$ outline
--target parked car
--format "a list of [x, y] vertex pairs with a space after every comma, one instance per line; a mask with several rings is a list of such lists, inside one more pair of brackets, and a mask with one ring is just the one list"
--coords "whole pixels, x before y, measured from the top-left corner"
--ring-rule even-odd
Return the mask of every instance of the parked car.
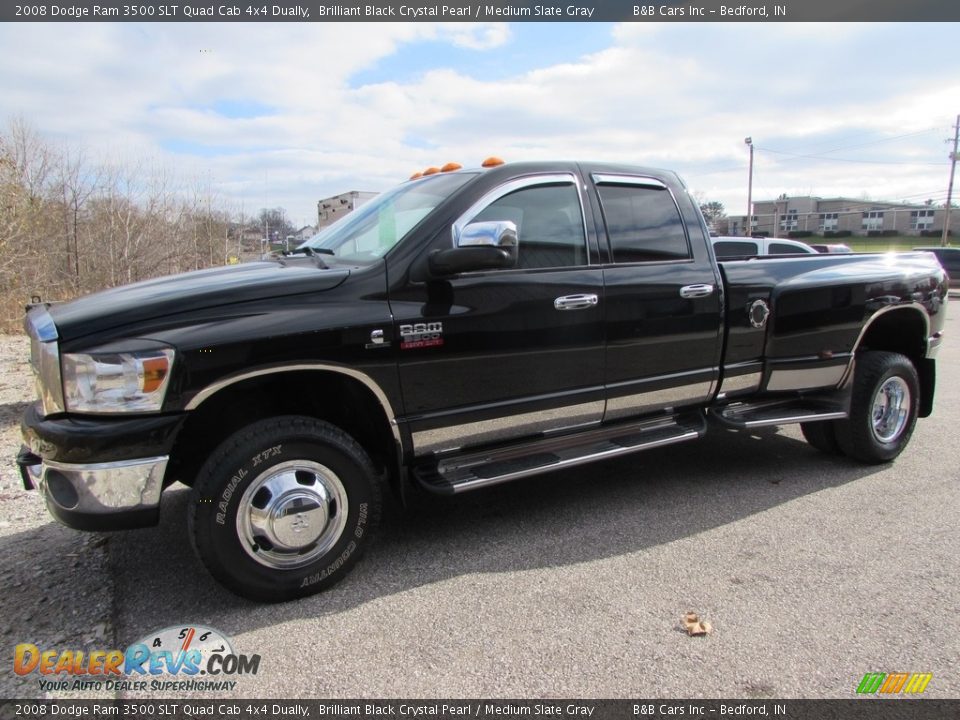
[[955, 289], [960, 288], [960, 248], [950, 247], [938, 247], [924, 247], [914, 248], [915, 251], [924, 251], [933, 253], [937, 258], [943, 268], [950, 277], [950, 281], [949, 285], [951, 289]]
[[818, 252], [807, 244], [794, 240], [779, 238], [725, 237], [711, 237], [716, 257], [721, 258], [749, 257], [763, 255], [814, 254]]
[[851, 253], [852, 249], [847, 245], [839, 243], [831, 244], [815, 243], [817, 244], [809, 244], [813, 249], [820, 253]]

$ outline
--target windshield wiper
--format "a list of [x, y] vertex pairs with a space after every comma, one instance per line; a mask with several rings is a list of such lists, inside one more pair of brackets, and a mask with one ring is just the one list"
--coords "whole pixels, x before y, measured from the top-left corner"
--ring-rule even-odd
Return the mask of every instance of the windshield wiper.
[[320, 258], [320, 253], [334, 255], [333, 251], [324, 248], [320, 249], [315, 249], [308, 246], [304, 246], [293, 251], [284, 251], [281, 257], [277, 258], [278, 262], [285, 267], [289, 266], [291, 260], [301, 259], [297, 256], [303, 256], [303, 259], [311, 261], [318, 269], [329, 269], [329, 266]]
[[322, 247], [312, 247], [308, 245], [304, 245], [288, 253], [284, 253], [285, 255], [303, 252], [308, 255], [313, 256], [320, 254], [334, 256], [335, 254], [334, 250]]

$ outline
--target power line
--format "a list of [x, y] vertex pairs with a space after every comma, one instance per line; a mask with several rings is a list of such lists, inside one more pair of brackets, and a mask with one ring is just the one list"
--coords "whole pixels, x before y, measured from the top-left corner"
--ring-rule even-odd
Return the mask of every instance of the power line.
[[932, 191], [916, 193], [899, 196], [903, 199], [916, 198], [930, 199], [935, 201], [940, 200], [946, 200], [946, 193], [941, 189]]
[[[939, 131], [943, 129], [942, 125], [896, 136], [850, 145], [844, 145], [827, 150], [820, 151], [815, 155], [824, 154], [842, 150], [851, 149], [879, 144], [896, 141], [902, 139]], [[824, 143], [816, 143], [811, 145], [801, 146], [794, 150], [803, 150], [809, 148], [814, 148]]]
[[889, 161], [861, 160], [831, 157], [824, 157], [821, 155], [809, 155], [793, 153], [767, 148], [757, 146], [755, 150], [764, 152], [796, 158], [807, 159], [820, 160], [828, 162], [842, 162], [858, 164], [889, 165], [912, 166], [944, 166], [949, 163], [935, 163], [911, 161]]

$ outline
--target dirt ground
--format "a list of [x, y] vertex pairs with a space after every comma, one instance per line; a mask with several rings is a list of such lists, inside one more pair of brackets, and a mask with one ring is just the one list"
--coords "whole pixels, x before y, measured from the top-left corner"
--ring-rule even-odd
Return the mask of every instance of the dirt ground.
[[[0, 559], [0, 606], [5, 617], [0, 626], [0, 644], [9, 658], [17, 644], [31, 643], [41, 647], [80, 648], [93, 645], [113, 647], [112, 612], [113, 588], [105, 586], [108, 537], [102, 534], [73, 532], [52, 520], [36, 492], [25, 490], [14, 459], [21, 445], [20, 417], [36, 396], [29, 361], [29, 342], [27, 337], [18, 335], [0, 335]], [[23, 684], [7, 667], [0, 674], [0, 697], [24, 697]], [[38, 687], [28, 695], [35, 697], [53, 697]]]

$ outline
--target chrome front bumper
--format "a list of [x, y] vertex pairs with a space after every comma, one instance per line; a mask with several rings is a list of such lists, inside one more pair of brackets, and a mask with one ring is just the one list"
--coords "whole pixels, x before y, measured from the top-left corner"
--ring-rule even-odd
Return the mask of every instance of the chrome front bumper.
[[110, 530], [155, 525], [159, 516], [159, 507], [168, 456], [94, 464], [68, 464], [43, 460], [24, 447], [17, 459], [25, 486], [39, 489], [51, 514], [61, 522], [73, 528], [85, 530]]

